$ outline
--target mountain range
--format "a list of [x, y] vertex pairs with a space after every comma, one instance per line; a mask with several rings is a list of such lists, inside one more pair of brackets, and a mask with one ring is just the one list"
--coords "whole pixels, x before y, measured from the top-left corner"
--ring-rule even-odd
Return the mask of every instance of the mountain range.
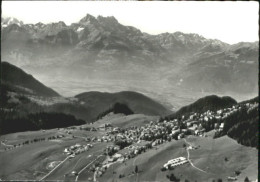
[[163, 103], [163, 99], [168, 98], [167, 104], [175, 105], [174, 99], [184, 97], [183, 90], [190, 96], [198, 94], [195, 98], [190, 98], [189, 103], [205, 95], [213, 94], [228, 95], [232, 93], [240, 95], [256, 95], [258, 88], [258, 42], [243, 42], [232, 45], [223, 42], [219, 40], [207, 39], [197, 34], [187, 34], [180, 32], [151, 35], [143, 32], [137, 28], [120, 24], [115, 17], [96, 17], [88, 14], [77, 22], [67, 25], [63, 22], [45, 24], [41, 23], [31, 24], [26, 24], [14, 18], [2, 18], [1, 28], [2, 36], [1, 42], [2, 48], [2, 60], [20, 67], [63, 95], [70, 96], [75, 95], [81, 92], [94, 90], [111, 92], [126, 90], [141, 92]]

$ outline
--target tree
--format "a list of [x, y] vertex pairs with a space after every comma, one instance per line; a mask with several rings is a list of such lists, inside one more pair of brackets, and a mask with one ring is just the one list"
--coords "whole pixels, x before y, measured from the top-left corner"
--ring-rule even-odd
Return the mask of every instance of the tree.
[[237, 176], [241, 173], [239, 170], [236, 170], [235, 173]]
[[174, 166], [173, 168], [170, 164], [168, 167], [169, 170], [173, 170], [174, 168]]
[[245, 182], [250, 182], [248, 177], [246, 177], [244, 181]]
[[172, 173], [169, 177], [167, 174], [167, 179], [168, 177], [170, 181], [179, 182], [181, 180], [179, 179]]
[[138, 173], [138, 166], [136, 164], [135, 169], [135, 173]]
[[222, 179], [218, 179], [217, 182], [222, 182]]
[[225, 160], [226, 163], [228, 160], [228, 158], [226, 156], [224, 160]]
[[162, 166], [161, 171], [166, 171], [167, 170], [164, 166], [163, 168]]

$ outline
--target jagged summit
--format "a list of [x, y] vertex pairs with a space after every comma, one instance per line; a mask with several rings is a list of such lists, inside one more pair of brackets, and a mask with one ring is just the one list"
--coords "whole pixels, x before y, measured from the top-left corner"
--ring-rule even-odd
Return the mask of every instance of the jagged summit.
[[86, 16], [82, 18], [79, 22], [80, 24], [84, 24], [90, 22], [92, 23], [97, 22], [96, 18], [93, 16], [89, 14], [86, 15]]
[[[230, 91], [247, 93], [251, 93], [257, 91], [257, 83], [258, 43], [242, 43], [231, 45], [215, 39], [208, 39], [198, 34], [178, 32], [172, 33], [164, 33], [156, 35], [151, 35], [140, 30], [134, 27], [121, 25], [115, 17], [111, 16], [106, 17], [100, 16], [95, 17], [88, 14], [78, 22], [67, 25], [61, 21], [54, 23], [45, 24], [41, 23], [33, 24], [15, 24], [2, 26], [2, 53], [4, 60], [19, 65], [20, 64], [37, 67], [42, 64], [50, 66], [45, 70], [52, 71], [54, 76], [56, 75], [55, 69], [58, 60], [64, 76], [68, 71], [72, 73], [76, 79], [82, 80], [82, 74], [84, 78], [90, 77], [107, 80], [112, 80], [116, 79], [129, 80], [143, 78], [147, 81], [154, 81], [164, 80], [167, 85], [173, 85], [179, 87], [183, 87], [201, 92], [208, 91], [216, 91], [223, 92]], [[74, 70], [69, 69], [73, 64]]]
[[105, 17], [101, 16], [98, 16], [97, 19], [99, 21], [104, 21], [118, 23], [117, 19], [113, 16], [109, 16]]
[[24, 23], [23, 22], [18, 20], [18, 19], [11, 17], [5, 17], [7, 18], [2, 17], [1, 20], [1, 25], [2, 27], [6, 27], [12, 24], [17, 24], [15, 25], [22, 26]]

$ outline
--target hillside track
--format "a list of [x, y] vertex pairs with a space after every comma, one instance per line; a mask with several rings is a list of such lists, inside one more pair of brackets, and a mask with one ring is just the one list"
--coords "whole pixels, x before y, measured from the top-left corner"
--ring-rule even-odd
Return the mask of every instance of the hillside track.
[[99, 158], [103, 156], [104, 155], [99, 155], [99, 157], [98, 155], [96, 159], [95, 159], [84, 167], [84, 168], [81, 169], [75, 179], [75, 181], [78, 181], [79, 175], [88, 167], [93, 163], [99, 159]]
[[43, 180], [47, 177], [55, 170], [62, 164], [71, 157], [69, 156], [67, 157], [61, 162], [53, 169], [47, 174], [38, 181], [41, 181]]
[[[195, 166], [192, 162], [190, 158], [190, 155], [189, 150], [190, 149], [186, 148], [187, 154], [187, 160], [188, 160], [192, 167], [204, 173], [211, 174]], [[189, 145], [190, 146], [192, 146], [191, 143], [187, 142], [188, 141], [184, 138], [185, 143]]]

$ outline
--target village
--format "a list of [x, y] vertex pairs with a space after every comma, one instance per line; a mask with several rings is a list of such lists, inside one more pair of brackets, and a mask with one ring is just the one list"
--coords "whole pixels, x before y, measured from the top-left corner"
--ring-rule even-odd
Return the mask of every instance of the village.
[[[187, 116], [183, 116], [179, 119], [176, 119], [151, 121], [143, 126], [138, 127], [134, 126], [127, 128], [114, 127], [109, 123], [105, 123], [96, 128], [97, 129], [90, 128], [91, 131], [104, 131], [105, 135], [98, 137], [89, 138], [90, 141], [95, 142], [114, 142], [114, 145], [109, 145], [104, 149], [104, 153], [108, 158], [103, 162], [101, 167], [96, 167], [95, 172], [96, 170], [97, 177], [103, 174], [109, 166], [116, 162], [124, 162], [150, 149], [155, 148], [155, 149], [161, 144], [173, 140], [179, 140], [189, 135], [193, 135], [201, 137], [207, 137], [206, 132], [213, 130], [220, 133], [224, 128], [224, 120], [231, 115], [236, 113], [244, 107], [250, 112], [251, 108], [258, 107], [258, 103], [250, 104], [248, 103], [242, 106], [240, 105], [233, 106], [229, 108], [221, 109], [214, 112], [209, 110], [203, 113], [191, 113]], [[177, 167], [189, 162], [185, 157], [180, 156], [180, 157], [173, 159], [169, 159], [169, 161], [162, 166], [162, 170], [166, 170], [172, 167]], [[74, 147], [76, 147], [78, 152], [77, 153], [84, 151], [86, 146], [81, 146], [76, 144]], [[200, 146], [196, 146], [188, 145], [190, 146], [185, 146], [187, 150], [195, 150]], [[70, 148], [72, 150], [68, 150], [65, 152], [70, 152], [74, 149]]]
[[[236, 114], [242, 109], [246, 109], [247, 112], [251, 112], [255, 107], [259, 107], [257, 102], [252, 104], [246, 103], [215, 111], [208, 111], [201, 113], [192, 112], [187, 115], [182, 115], [181, 117], [168, 119], [169, 118], [159, 119], [155, 121], [150, 121], [143, 125], [127, 127], [126, 128], [115, 126], [108, 122], [99, 125], [93, 124], [54, 129], [60, 133], [56, 136], [32, 139], [28, 141], [23, 141], [22, 145], [7, 145], [8, 141], [1, 141], [4, 146], [5, 144], [5, 150], [11, 150], [28, 144], [28, 145], [44, 141], [58, 142], [61, 140], [72, 140], [74, 139], [78, 141], [69, 146], [64, 147], [62, 153], [70, 160], [83, 153], [89, 151], [92, 147], [94, 152], [97, 144], [102, 144], [102, 158], [96, 158], [100, 160], [98, 165], [93, 166], [89, 166], [90, 170], [94, 173], [95, 178], [102, 176], [110, 166], [116, 163], [124, 163], [137, 156], [150, 150], [155, 150], [159, 149], [160, 145], [175, 140], [180, 140], [192, 135], [200, 137], [207, 137], [209, 131], [222, 132], [225, 128], [225, 120], [229, 117]], [[169, 170], [192, 162], [185, 156], [177, 156], [173, 158], [169, 158], [161, 167], [161, 171]], [[188, 144], [182, 147], [187, 153], [191, 150], [195, 150], [201, 147]], [[70, 175], [79, 176], [79, 170], [73, 170]], [[47, 131], [43, 130], [40, 132], [44, 135]], [[85, 131], [89, 131], [85, 136]]]

